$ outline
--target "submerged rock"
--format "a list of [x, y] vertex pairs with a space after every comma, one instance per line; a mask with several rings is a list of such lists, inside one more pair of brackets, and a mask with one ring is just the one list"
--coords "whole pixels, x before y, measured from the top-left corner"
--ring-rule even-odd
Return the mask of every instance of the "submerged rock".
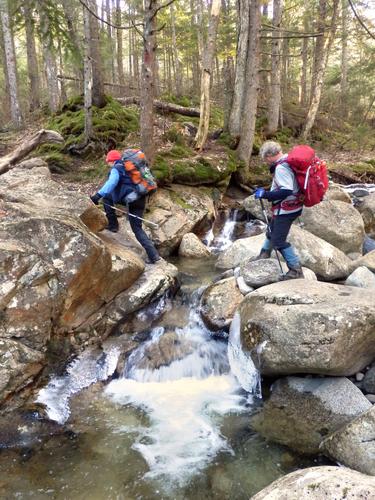
[[342, 500], [347, 498], [367, 500], [371, 500], [374, 498], [375, 484], [375, 478], [356, 472], [344, 467], [324, 466], [319, 466], [295, 471], [275, 481], [252, 497], [251, 500], [301, 500], [307, 498], [311, 500], [333, 499]]
[[337, 462], [363, 473], [375, 476], [375, 406], [367, 411], [342, 428], [341, 428], [322, 442], [321, 448], [325, 454]]
[[241, 336], [243, 345], [250, 351], [266, 341], [266, 344], [260, 355], [260, 362], [255, 355], [252, 360], [264, 375], [275, 375], [299, 373], [310, 373], [347, 376], [354, 374], [371, 363], [375, 355], [375, 294], [365, 293], [358, 288], [304, 280], [291, 280], [263, 287], [244, 297], [239, 309], [241, 320]]
[[319, 453], [319, 445], [326, 436], [340, 428], [371, 407], [370, 403], [356, 386], [346, 378], [310, 378], [289, 377], [279, 380], [272, 385], [271, 395], [260, 412], [253, 416], [251, 420], [252, 427], [267, 439], [287, 446], [302, 453], [314, 454]]

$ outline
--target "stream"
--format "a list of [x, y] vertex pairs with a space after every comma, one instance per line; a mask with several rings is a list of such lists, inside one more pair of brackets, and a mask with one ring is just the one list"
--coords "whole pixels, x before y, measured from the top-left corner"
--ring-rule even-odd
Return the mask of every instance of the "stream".
[[[234, 318], [229, 335], [213, 335], [202, 323], [199, 313], [199, 301], [202, 290], [220, 273], [214, 267], [214, 261], [197, 262], [186, 259], [175, 259], [173, 263], [180, 269], [181, 290], [173, 299], [166, 298], [148, 307], [147, 315], [155, 318], [147, 332], [141, 334], [146, 337], [128, 356], [120, 373], [115, 371], [124, 345], [115, 337], [103, 343], [102, 349], [89, 348], [69, 364], [63, 373], [52, 376], [47, 385], [38, 392], [37, 401], [45, 406], [48, 417], [55, 422], [55, 430], [26, 439], [33, 423], [24, 425], [25, 441], [16, 447], [0, 445], [0, 498], [73, 499], [246, 499], [277, 478], [299, 468], [314, 465], [315, 460], [299, 456], [284, 447], [266, 442], [249, 427], [249, 416], [262, 404], [260, 378], [248, 353], [242, 351], [240, 343], [239, 317]], [[236, 216], [231, 215], [220, 233], [209, 242], [218, 251], [226, 247], [233, 234]]]

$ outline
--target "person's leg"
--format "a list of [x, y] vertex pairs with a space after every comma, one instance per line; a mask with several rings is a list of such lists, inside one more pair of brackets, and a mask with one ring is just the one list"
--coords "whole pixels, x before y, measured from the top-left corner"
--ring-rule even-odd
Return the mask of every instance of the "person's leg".
[[[160, 256], [153, 243], [148, 237], [144, 231], [142, 227], [142, 220], [139, 219], [130, 215], [128, 217], [131, 228], [136, 238], [146, 251], [149, 259], [153, 264], [160, 259]], [[134, 202], [133, 202], [128, 205], [129, 214], [133, 214], [138, 217], [143, 217], [146, 201], [146, 197], [142, 197]]]
[[267, 226], [266, 236], [264, 241], [260, 252], [258, 256], [252, 259], [253, 261], [270, 258], [273, 247], [271, 240], [271, 235], [273, 223], [273, 220], [271, 220], [268, 227]]
[[106, 215], [108, 220], [108, 224], [106, 228], [107, 229], [113, 232], [117, 232], [119, 228], [118, 220], [114, 208], [113, 210], [114, 203], [111, 195], [107, 195], [103, 197], [103, 203]]
[[275, 218], [272, 232], [271, 233], [271, 242], [276, 250], [280, 251], [286, 262], [289, 269], [283, 279], [302, 278], [303, 274], [299, 258], [291, 244], [286, 241], [291, 226], [293, 222], [299, 215], [299, 214], [284, 215], [280, 215]]

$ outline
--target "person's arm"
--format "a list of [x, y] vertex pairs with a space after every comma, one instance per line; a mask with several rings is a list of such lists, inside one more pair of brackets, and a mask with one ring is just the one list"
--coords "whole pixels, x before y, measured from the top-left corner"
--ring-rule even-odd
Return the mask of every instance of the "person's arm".
[[108, 179], [106, 182], [98, 192], [98, 194], [102, 197], [109, 194], [114, 190], [117, 185], [119, 181], [119, 173], [116, 168], [112, 168]]
[[264, 195], [261, 197], [270, 201], [281, 201], [293, 194], [293, 190], [287, 189], [276, 189], [278, 190], [269, 191], [265, 191]]

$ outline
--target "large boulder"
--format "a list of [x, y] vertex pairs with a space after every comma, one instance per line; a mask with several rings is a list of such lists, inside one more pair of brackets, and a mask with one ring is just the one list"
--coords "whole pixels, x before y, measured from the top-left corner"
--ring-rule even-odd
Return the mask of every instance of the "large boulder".
[[179, 249], [179, 255], [183, 257], [192, 258], [206, 258], [211, 256], [211, 252], [201, 241], [194, 233], [188, 233], [183, 236]]
[[373, 250], [368, 253], [362, 257], [358, 259], [352, 263], [352, 269], [356, 269], [363, 266], [367, 268], [374, 273], [375, 273], [375, 250]]
[[350, 204], [351, 204], [351, 198], [348, 192], [343, 189], [342, 187], [337, 184], [330, 184], [329, 188], [324, 197], [324, 200], [335, 201], [333, 200], [340, 201]]
[[334, 246], [346, 254], [351, 253], [362, 253], [362, 247], [365, 235], [363, 219], [359, 213], [352, 205], [345, 202], [336, 200], [330, 201], [326, 200], [310, 208], [305, 207], [300, 218], [303, 228]]
[[371, 194], [361, 199], [361, 200], [356, 207], [362, 215], [364, 223], [366, 233], [371, 237], [375, 238], [375, 193]]
[[314, 271], [318, 277], [328, 281], [338, 280], [345, 278], [349, 275], [352, 268], [352, 261], [341, 251], [321, 238], [301, 228], [293, 223], [287, 240], [296, 248], [297, 253], [300, 258], [302, 265]]
[[366, 412], [362, 414], [342, 428], [338, 430], [327, 438], [322, 443], [321, 448], [325, 454], [337, 462], [363, 473], [375, 476], [375, 405]]
[[352, 499], [371, 500], [374, 498], [375, 484], [375, 479], [371, 477], [349, 469], [344, 467], [326, 466], [320, 466], [295, 471], [275, 481], [255, 495], [251, 497], [251, 500], [299, 500], [303, 499], [316, 500], [337, 500]]
[[250, 259], [259, 255], [261, 249], [265, 238], [265, 234], [261, 234], [247, 238], [244, 238], [237, 240], [226, 250], [220, 254], [216, 263], [216, 267], [220, 269], [234, 269]]
[[266, 286], [255, 291], [245, 297], [239, 308], [241, 319], [241, 336], [243, 345], [251, 352], [258, 345], [265, 343], [261, 354], [252, 354], [253, 361], [264, 375], [273, 375], [303, 373], [311, 373], [348, 376], [356, 373], [373, 361], [375, 354], [375, 294], [365, 293], [358, 288], [304, 280], [292, 280]]
[[[254, 195], [252, 195], [248, 197], [243, 201], [243, 206], [245, 210], [249, 212], [254, 218], [261, 220], [266, 223], [265, 219], [260, 201], [256, 199], [255, 199]], [[268, 210], [268, 209], [270, 205], [268, 201], [267, 200], [263, 200], [264, 207]]]
[[280, 280], [281, 270], [278, 261], [275, 259], [261, 259], [254, 261], [247, 261], [242, 264], [240, 269], [241, 275], [247, 285], [253, 288], [257, 288], [277, 282]]
[[145, 217], [158, 225], [157, 229], [150, 228], [153, 241], [155, 242], [162, 256], [167, 256], [177, 249], [184, 235], [191, 232], [198, 226], [213, 219], [215, 210], [214, 209], [213, 192], [207, 188], [201, 188], [178, 185], [171, 185], [171, 189], [160, 189], [151, 197]]
[[371, 404], [357, 387], [346, 378], [310, 378], [288, 377], [279, 380], [272, 385], [271, 395], [260, 412], [254, 415], [251, 420], [252, 427], [267, 439], [287, 446], [299, 452], [309, 454], [319, 454], [319, 446], [324, 438], [370, 408]]
[[354, 286], [362, 288], [370, 288], [375, 289], [375, 274], [366, 267], [362, 266], [356, 268], [345, 281], [345, 285], [350, 286]]
[[201, 298], [200, 309], [201, 315], [205, 323], [210, 329], [214, 331], [229, 327], [234, 315], [236, 309], [243, 299], [243, 295], [238, 287], [237, 282], [235, 277], [230, 277], [213, 284], [206, 288]]

